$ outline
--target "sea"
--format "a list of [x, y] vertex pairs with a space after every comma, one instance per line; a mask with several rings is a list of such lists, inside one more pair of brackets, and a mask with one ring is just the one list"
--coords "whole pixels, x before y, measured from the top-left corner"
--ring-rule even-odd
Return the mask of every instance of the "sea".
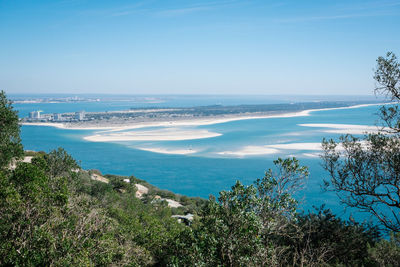
[[[48, 151], [61, 147], [65, 148], [81, 165], [85, 169], [97, 169], [104, 174], [131, 175], [144, 180], [162, 189], [189, 196], [196, 196], [207, 198], [211, 195], [217, 196], [220, 191], [229, 189], [238, 180], [247, 185], [252, 184], [257, 178], [262, 178], [268, 169], [275, 171], [273, 161], [278, 158], [296, 157], [301, 165], [309, 167], [310, 175], [303, 190], [296, 195], [300, 203], [300, 209], [306, 212], [323, 205], [342, 217], [352, 217], [361, 220], [369, 220], [369, 216], [345, 207], [334, 192], [326, 191], [323, 186], [323, 179], [329, 179], [328, 173], [322, 168], [322, 161], [319, 156], [321, 152], [319, 145], [324, 138], [338, 140], [340, 136], [348, 131], [378, 124], [378, 105], [353, 108], [334, 109], [315, 111], [303, 116], [241, 120], [201, 126], [184, 126], [166, 130], [205, 131], [220, 134], [214, 137], [186, 140], [159, 141], [153, 140], [95, 142], [84, 140], [87, 136], [102, 134], [102, 130], [75, 130], [41, 126], [21, 126], [22, 142], [26, 150]], [[75, 98], [88, 98], [96, 100], [91, 102], [74, 101], [59, 103], [15, 103], [14, 108], [19, 111], [19, 117], [26, 117], [30, 111], [40, 110], [44, 113], [58, 113], [82, 111], [107, 111], [146, 107], [181, 107], [219, 105], [294, 103], [298, 102], [347, 100], [351, 101], [376, 100], [374, 96], [223, 96], [186, 95], [182, 96], [174, 95], [144, 96], [80, 95]], [[44, 98], [62, 98], [75, 96], [63, 95], [48, 96], [40, 95], [10, 95], [13, 100]], [[148, 127], [131, 131], [155, 131], [162, 132], [166, 127]], [[179, 154], [181, 150], [190, 152], [187, 154]], [[354, 134], [361, 136], [360, 130]]]

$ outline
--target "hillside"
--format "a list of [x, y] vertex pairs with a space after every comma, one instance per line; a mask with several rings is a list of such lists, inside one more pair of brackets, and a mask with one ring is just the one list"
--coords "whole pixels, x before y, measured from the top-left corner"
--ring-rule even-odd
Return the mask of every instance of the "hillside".
[[[252, 185], [243, 185], [238, 180], [231, 190], [220, 192], [218, 198], [211, 196], [209, 200], [188, 197], [161, 190], [134, 176], [127, 177], [101, 173], [95, 170], [82, 170], [76, 161], [62, 148], [47, 152], [24, 152], [19, 135], [18, 116], [2, 91], [0, 97], [0, 197], [0, 266], [7, 266], [398, 266], [400, 262], [400, 235], [395, 228], [380, 229], [369, 223], [357, 222], [353, 219], [346, 220], [337, 216], [323, 206], [308, 213], [300, 213], [295, 195], [303, 186], [309, 174], [307, 167], [301, 165], [296, 158], [278, 159], [274, 161], [274, 168], [269, 170]], [[386, 149], [386, 137], [371, 140], [378, 143], [379, 152], [397, 159], [398, 152]], [[326, 162], [334, 161], [336, 143], [324, 141]], [[344, 146], [354, 146], [355, 139], [347, 142]], [[362, 157], [354, 158], [364, 164]], [[356, 150], [360, 154], [369, 152]], [[389, 141], [398, 140], [388, 137]]]
[[[255, 210], [265, 209], [267, 198], [262, 201], [262, 195], [253, 190], [263, 185], [265, 194], [273, 196], [275, 178], [266, 176], [254, 186], [247, 187], [237, 183], [231, 191], [221, 192], [219, 200], [211, 199], [190, 198], [159, 189], [138, 178], [99, 174], [97, 170], [82, 171], [74, 160], [62, 148], [48, 153], [27, 153], [32, 158], [31, 162], [18, 161], [14, 171], [1, 171], [0, 195], [2, 199], [0, 208], [1, 214], [1, 265], [57, 266], [108, 265], [145, 266], [163, 265], [188, 266], [196, 262], [199, 266], [238, 265], [257, 266], [267, 264], [284, 265], [302, 260], [309, 264], [345, 264], [356, 265], [377, 262], [376, 258], [381, 256], [381, 245], [391, 250], [398, 249], [396, 245], [380, 238], [376, 229], [367, 225], [341, 220], [329, 211], [322, 208], [311, 214], [296, 214], [296, 201], [289, 196], [268, 199], [271, 210], [259, 213]], [[289, 159], [275, 163], [281, 166], [297, 166], [294, 175], [299, 178], [306, 174], [306, 168], [296, 165], [298, 161]], [[173, 215], [195, 214], [193, 224], [179, 223]], [[177, 208], [168, 207], [168, 202], [161, 199], [171, 199], [183, 205]], [[146, 194], [136, 195], [138, 188], [149, 190]], [[231, 259], [225, 258], [224, 253], [230, 254]]]

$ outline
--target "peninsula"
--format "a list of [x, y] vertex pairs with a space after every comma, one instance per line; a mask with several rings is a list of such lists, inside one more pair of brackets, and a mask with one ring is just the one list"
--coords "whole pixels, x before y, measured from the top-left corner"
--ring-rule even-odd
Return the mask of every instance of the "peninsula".
[[225, 106], [219, 105], [192, 107], [174, 108], [168, 107], [130, 108], [129, 110], [96, 112], [84, 112], [84, 111], [65, 113], [42, 114], [38, 111], [32, 111], [29, 117], [21, 119], [21, 122], [26, 125], [31, 125], [52, 126], [61, 128], [78, 129], [137, 128], [157, 126], [200, 125], [205, 125], [238, 120], [275, 117], [302, 116], [306, 115], [311, 111], [336, 108], [347, 108], [362, 105], [376, 105], [381, 103], [371, 101], [367, 102], [353, 101], [328, 101], [326, 102], [313, 102], [281, 104], [247, 105]]

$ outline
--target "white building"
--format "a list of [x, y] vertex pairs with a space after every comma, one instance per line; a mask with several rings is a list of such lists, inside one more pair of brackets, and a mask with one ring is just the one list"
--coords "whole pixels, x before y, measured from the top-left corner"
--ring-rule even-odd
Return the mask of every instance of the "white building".
[[54, 119], [54, 121], [62, 121], [63, 119], [62, 114], [56, 113], [55, 113], [53, 117]]
[[83, 111], [79, 111], [81, 112], [76, 112], [75, 115], [74, 119], [75, 117], [75, 119], [80, 121], [83, 120], [84, 120], [85, 116], [85, 112]]
[[41, 118], [41, 114], [39, 113], [42, 111], [33, 111], [29, 113], [29, 118], [32, 119], [39, 119]]

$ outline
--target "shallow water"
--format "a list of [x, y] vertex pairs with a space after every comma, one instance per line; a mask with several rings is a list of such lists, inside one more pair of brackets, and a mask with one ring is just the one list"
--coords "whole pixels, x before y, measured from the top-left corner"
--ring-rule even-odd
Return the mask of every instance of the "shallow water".
[[[21, 136], [25, 149], [37, 151], [41, 150], [48, 151], [58, 147], [63, 147], [77, 159], [85, 169], [98, 169], [103, 173], [109, 173], [123, 175], [134, 175], [151, 183], [163, 189], [167, 189], [184, 195], [207, 197], [211, 194], [217, 195], [219, 191], [228, 189], [238, 180], [245, 184], [250, 184], [256, 179], [262, 177], [265, 171], [273, 166], [272, 161], [278, 157], [296, 156], [302, 163], [310, 168], [310, 176], [304, 191], [298, 195], [299, 200], [305, 198], [302, 206], [306, 209], [323, 204], [344, 216], [343, 208], [340, 204], [338, 198], [332, 193], [322, 192], [321, 186], [326, 174], [322, 169], [320, 160], [318, 156], [319, 151], [310, 145], [306, 147], [289, 149], [276, 148], [276, 153], [260, 155], [243, 155], [226, 154], [227, 151], [241, 151], [247, 146], [260, 147], [281, 144], [286, 144], [285, 148], [295, 143], [320, 143], [323, 137], [338, 139], [339, 134], [325, 132], [329, 128], [309, 127], [299, 126], [299, 124], [328, 124], [374, 125], [377, 119], [373, 114], [377, 112], [378, 106], [369, 106], [360, 108], [319, 111], [312, 112], [309, 116], [298, 117], [243, 120], [211, 125], [178, 127], [191, 130], [202, 129], [222, 134], [220, 136], [201, 139], [173, 141], [137, 141], [115, 142], [90, 142], [82, 139], [99, 131], [87, 130], [70, 130], [39, 126], [23, 126]], [[66, 103], [62, 108], [58, 107], [53, 110], [49, 109], [49, 104], [19, 104], [15, 105], [22, 115], [34, 109], [41, 109], [48, 113], [51, 112], [72, 111], [80, 105]], [[175, 150], [191, 150], [199, 152], [187, 155], [155, 153], [138, 149], [143, 147], [154, 149]], [[355, 217], [366, 218], [357, 213]], [[153, 127], [151, 129], [164, 129], [161, 127]]]

